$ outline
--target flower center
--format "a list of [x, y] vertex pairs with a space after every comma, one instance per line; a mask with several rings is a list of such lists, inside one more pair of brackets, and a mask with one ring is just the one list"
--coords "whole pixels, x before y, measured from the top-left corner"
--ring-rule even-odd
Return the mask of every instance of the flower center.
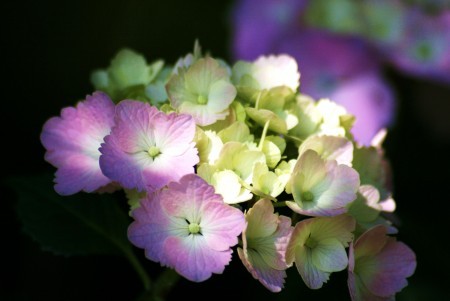
[[314, 197], [313, 193], [309, 191], [306, 191], [302, 193], [302, 200], [308, 202], [313, 201]]
[[205, 96], [201, 95], [199, 95], [197, 99], [197, 103], [200, 104], [206, 104], [207, 102], [207, 98]]
[[200, 225], [196, 223], [190, 223], [188, 227], [189, 232], [192, 234], [196, 234], [200, 232]]
[[309, 236], [306, 241], [305, 244], [305, 246], [311, 249], [313, 249], [318, 245], [317, 241]]
[[148, 152], [149, 156], [153, 159], [159, 155], [160, 154], [160, 150], [159, 148], [155, 146], [151, 146], [148, 150]]

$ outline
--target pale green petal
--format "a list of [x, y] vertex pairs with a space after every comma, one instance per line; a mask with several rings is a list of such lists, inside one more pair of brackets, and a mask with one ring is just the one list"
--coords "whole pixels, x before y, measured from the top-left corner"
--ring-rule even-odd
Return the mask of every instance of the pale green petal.
[[152, 104], [157, 105], [162, 102], [163, 102], [168, 99], [167, 92], [166, 93], [165, 83], [161, 81], [157, 81], [148, 85], [147, 86], [145, 90], [147, 98], [148, 96], [152, 102]]
[[220, 67], [219, 63], [214, 59], [210, 57], [206, 57], [200, 59], [190, 66], [186, 73], [185, 78], [185, 88], [193, 93], [197, 95], [202, 95], [206, 97], [208, 96], [211, 86], [216, 82], [228, 78], [228, 74], [225, 68]]
[[167, 93], [171, 104], [173, 108], [177, 109], [185, 102], [197, 103], [197, 98], [195, 94], [185, 88], [184, 81], [184, 76], [185, 72], [180, 71], [178, 75], [173, 75], [170, 79], [166, 87]]
[[[232, 73], [231, 78], [232, 82], [236, 85], [244, 86], [248, 86], [248, 83], [242, 82], [241, 81], [243, 76], [247, 75], [249, 78], [250, 76], [252, 64], [250, 62], [242, 61], [238, 61], [233, 65], [232, 69]], [[254, 88], [259, 89], [259, 85], [258, 87], [251, 85], [249, 86]], [[256, 84], [258, 83], [254, 80]]]
[[[293, 171], [296, 165], [297, 161], [296, 159], [292, 159], [287, 162], [285, 161], [281, 161], [278, 165], [275, 170], [275, 173], [279, 178], [281, 182], [286, 183], [286, 189], [288, 189], [289, 187], [289, 192], [290, 190], [290, 185], [287, 185]], [[287, 193], [292, 193], [290, 192]]]
[[230, 204], [234, 204], [250, 200], [253, 196], [250, 191], [249, 191], [242, 186], [240, 182], [240, 178], [236, 174], [230, 170], [225, 170], [223, 171], [219, 171], [214, 173], [212, 177], [212, 183], [211, 183], [214, 187], [216, 192], [222, 195], [224, 202]]
[[319, 242], [328, 239], [333, 238], [338, 240], [342, 245], [346, 247], [353, 238], [353, 232], [355, 228], [355, 221], [353, 217], [344, 214], [339, 216], [331, 217], [318, 217], [314, 219], [314, 223], [311, 223], [311, 235], [315, 240]]
[[271, 130], [281, 134], [286, 134], [287, 132], [287, 126], [285, 121], [278, 116], [273, 112], [268, 110], [262, 109], [257, 109], [249, 107], [247, 107], [246, 110], [247, 115], [261, 126], [264, 126], [267, 121], [270, 121], [269, 128]]
[[[283, 192], [285, 184], [279, 180], [277, 175], [273, 172], [269, 172], [267, 165], [263, 163], [256, 163], [253, 172], [253, 178], [252, 180], [253, 186], [256, 190], [260, 191], [264, 194], [269, 195], [273, 197], [276, 197]], [[257, 191], [254, 191], [255, 194], [259, 195]]]
[[[288, 207], [295, 212], [301, 214], [303, 214], [303, 210], [302, 207], [299, 206], [302, 205], [302, 204], [300, 201], [299, 203], [291, 201], [287, 201], [285, 202]], [[299, 204], [300, 202], [300, 205]]]
[[192, 115], [198, 125], [203, 126], [212, 124], [218, 120], [225, 119], [229, 111], [217, 112], [213, 111], [207, 106], [193, 102], [185, 101], [178, 107], [178, 112]]
[[[291, 238], [287, 246], [285, 258], [288, 265], [292, 265], [295, 260], [295, 254], [297, 251], [297, 247], [303, 247], [306, 241], [311, 233], [310, 229], [312, 224], [317, 218], [309, 218], [301, 221], [296, 224], [292, 233]], [[293, 202], [285, 202], [290, 203], [297, 205]]]
[[295, 264], [297, 269], [303, 280], [308, 287], [312, 289], [318, 289], [322, 287], [324, 283], [328, 281], [330, 273], [322, 271], [316, 267], [313, 263], [311, 250], [309, 248], [302, 246], [297, 246], [295, 253]]
[[328, 99], [320, 99], [317, 103], [316, 108], [320, 113], [322, 117], [322, 121], [319, 127], [320, 129], [319, 133], [326, 135], [341, 136], [345, 136], [346, 130], [341, 126], [340, 119], [341, 116], [347, 115], [345, 108], [333, 102]]
[[149, 77], [148, 81], [150, 82], [154, 81], [163, 69], [164, 65], [164, 61], [162, 60], [158, 60], [153, 62], [148, 66], [149, 72]]
[[317, 246], [312, 249], [312, 260], [314, 265], [321, 270], [327, 272], [335, 272], [343, 270], [347, 267], [348, 261], [347, 254], [343, 245], [338, 240], [333, 238], [328, 238], [330, 239], [325, 239], [318, 242]]
[[300, 156], [297, 162], [293, 172], [295, 173], [299, 172], [299, 173], [303, 174], [304, 178], [303, 185], [306, 189], [309, 189], [317, 184], [317, 183], [322, 181], [325, 177], [327, 171], [325, 162], [315, 151], [309, 150]]
[[259, 162], [261, 163], [265, 163], [265, 157], [263, 152], [254, 150], [254, 151], [247, 150], [239, 153], [234, 156], [232, 160], [233, 160], [233, 170], [239, 173], [239, 175], [243, 180], [247, 182], [251, 181], [253, 170], [254, 165]]
[[232, 170], [234, 169], [234, 165], [233, 158], [239, 153], [245, 151], [249, 149], [243, 144], [238, 142], [231, 141], [233, 142], [228, 142], [224, 144], [222, 148], [218, 159], [216, 163], [217, 168], [222, 170], [227, 169]]
[[222, 130], [218, 133], [218, 135], [223, 142], [224, 143], [231, 141], [243, 142], [252, 141], [253, 141], [253, 135], [250, 134], [250, 131], [248, 127], [245, 123], [240, 121], [236, 121], [228, 127]]
[[280, 182], [281, 183], [285, 186], [285, 189], [288, 194], [292, 194], [291, 187], [292, 187], [291, 182], [290, 183], [292, 173], [296, 164], [297, 160], [293, 159], [292, 159], [287, 162], [282, 160], [275, 170], [275, 174], [277, 175]]
[[289, 88], [285, 86], [280, 86], [267, 90], [263, 90], [260, 95], [258, 109], [265, 109], [274, 112], [278, 114], [282, 112], [285, 108], [285, 104], [295, 98], [293, 91]]
[[146, 192], [139, 192], [138, 190], [134, 189], [124, 189], [126, 197], [128, 200], [127, 202], [130, 207], [129, 213], [131, 217], [131, 212], [135, 209], [140, 207], [140, 200], [146, 197]]
[[[327, 175], [327, 171], [325, 163], [314, 150], [307, 150], [297, 162], [293, 172], [292, 177], [289, 183], [291, 192], [295, 201], [302, 207], [303, 203], [302, 193], [309, 191], [314, 187], [319, 187], [319, 183], [324, 183], [328, 186]], [[314, 194], [314, 200], [309, 202], [311, 203], [314, 202], [317, 196]]]
[[197, 174], [207, 182], [212, 185], [212, 181], [214, 173], [218, 170], [217, 169], [216, 167], [206, 163], [203, 163], [197, 166]]
[[210, 87], [209, 93], [207, 95], [207, 106], [215, 112], [219, 112], [224, 110], [228, 108], [231, 103], [232, 103], [236, 96], [236, 88], [227, 80], [222, 79], [217, 81], [213, 83]]
[[[330, 182], [325, 185], [327, 186], [318, 185], [312, 188], [311, 190], [316, 197], [317, 206], [325, 210], [329, 209], [332, 210], [339, 210], [340, 213], [346, 212], [347, 205], [358, 197], [356, 193], [360, 184], [358, 172], [346, 165], [337, 165], [335, 161], [327, 161], [327, 177]], [[323, 214], [326, 215], [332, 215], [330, 211], [330, 214]]]
[[299, 86], [300, 75], [298, 71], [297, 63], [293, 57], [283, 54], [277, 56], [273, 55], [267, 56], [261, 56], [256, 60], [254, 61], [251, 72], [253, 77], [256, 79], [259, 84], [261, 89], [269, 89], [280, 86], [288, 86], [292, 91], [296, 91]]
[[323, 159], [330, 160], [336, 160], [340, 164], [344, 164], [350, 166], [352, 165], [353, 155], [353, 145], [349, 139], [343, 137], [329, 136], [316, 136], [311, 136], [302, 143], [299, 148], [299, 158], [306, 150], [310, 149], [316, 151]]
[[317, 131], [322, 118], [321, 114], [317, 109], [315, 103], [313, 99], [305, 95], [299, 94], [296, 98], [296, 102], [288, 105], [288, 109], [290, 113], [294, 115], [298, 119], [298, 124], [289, 130], [289, 135], [296, 137], [300, 139], [305, 139], [309, 136]]
[[216, 133], [212, 131], [204, 131], [197, 127], [196, 134], [196, 145], [200, 159], [200, 164], [205, 162], [213, 165], [218, 158], [221, 150], [223, 146], [222, 140], [218, 137]]
[[277, 145], [274, 143], [268, 140], [264, 140], [262, 150], [265, 156], [267, 164], [269, 168], [274, 168], [278, 163], [281, 159], [281, 152]]
[[105, 90], [110, 85], [109, 80], [109, 76], [107, 71], [103, 70], [95, 70], [91, 75], [91, 82], [97, 90]]
[[253, 205], [246, 214], [246, 219], [248, 224], [246, 231], [246, 236], [248, 240], [253, 239], [270, 236], [276, 231], [278, 224], [278, 215], [274, 214], [274, 208], [271, 201], [267, 199], [261, 199]]
[[286, 148], [286, 140], [284, 139], [280, 136], [269, 135], [265, 137], [265, 140], [270, 141], [276, 145], [279, 149], [281, 154], [283, 154]]
[[121, 90], [127, 87], [138, 85], [145, 85], [149, 83], [151, 78], [150, 75], [150, 71], [145, 58], [141, 55], [129, 49], [124, 49], [119, 51], [115, 57], [114, 57], [108, 70], [111, 79], [116, 87]]

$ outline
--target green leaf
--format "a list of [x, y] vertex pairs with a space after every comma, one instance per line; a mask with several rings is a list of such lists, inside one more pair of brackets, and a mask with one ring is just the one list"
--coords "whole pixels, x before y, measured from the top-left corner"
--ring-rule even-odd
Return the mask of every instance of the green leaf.
[[111, 194], [90, 194], [82, 193], [72, 196], [59, 196], [53, 189], [52, 175], [23, 177], [12, 179], [8, 182], [18, 195], [18, 214], [23, 226], [24, 231], [40, 244], [43, 249], [59, 255], [115, 254], [125, 253], [128, 257], [131, 250], [131, 246], [127, 238], [126, 233], [130, 219], [120, 207], [117, 200]]

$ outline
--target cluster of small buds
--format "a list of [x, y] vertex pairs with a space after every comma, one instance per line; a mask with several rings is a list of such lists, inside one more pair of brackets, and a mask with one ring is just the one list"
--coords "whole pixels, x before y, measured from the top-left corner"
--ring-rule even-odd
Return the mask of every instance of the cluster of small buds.
[[46, 160], [56, 167], [55, 190], [63, 196], [81, 192], [102, 192], [123, 189], [130, 205], [130, 214], [133, 220], [128, 230], [128, 238], [135, 247], [145, 249], [146, 258], [173, 269], [189, 280], [199, 282], [221, 273], [230, 262], [234, 246], [246, 269], [270, 291], [278, 292], [283, 289], [287, 269], [295, 265], [305, 284], [312, 289], [321, 288], [333, 272], [348, 270], [348, 286], [353, 300], [389, 300], [407, 284], [406, 278], [413, 274], [416, 264], [414, 251], [391, 236], [398, 231], [383, 213], [395, 211], [395, 203], [391, 196], [388, 164], [378, 138], [371, 146], [361, 145], [352, 138], [351, 129], [354, 119], [345, 109], [328, 99], [315, 100], [299, 92], [300, 76], [296, 61], [288, 55], [263, 56], [252, 62], [240, 61], [232, 66], [223, 61], [201, 53], [197, 43], [194, 52], [182, 58], [172, 66], [165, 66], [161, 60], [148, 65], [144, 57], [130, 50], [120, 50], [108, 69], [93, 72], [92, 81], [97, 91], [74, 107], [64, 108], [59, 117], [53, 117], [45, 123], [41, 136], [42, 143], [46, 149]]

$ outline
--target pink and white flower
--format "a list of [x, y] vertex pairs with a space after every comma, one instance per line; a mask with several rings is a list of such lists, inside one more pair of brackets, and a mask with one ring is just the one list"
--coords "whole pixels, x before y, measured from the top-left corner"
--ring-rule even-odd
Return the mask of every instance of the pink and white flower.
[[132, 215], [135, 220], [128, 229], [128, 238], [135, 246], [145, 249], [146, 258], [164, 265], [173, 268], [181, 275], [192, 281], [201, 282], [211, 277], [212, 273], [221, 274], [231, 259], [232, 251], [231, 247], [237, 244], [238, 238], [245, 226], [245, 218], [243, 213], [238, 209], [224, 203], [221, 196], [215, 193], [213, 188], [194, 173], [181, 178], [179, 182], [170, 182], [167, 188], [150, 194], [141, 201], [141, 206], [133, 211]]
[[199, 160], [193, 139], [195, 134], [195, 122], [190, 115], [172, 113], [168, 115], [145, 103], [131, 100], [124, 100], [116, 106], [115, 125], [109, 136], [105, 137], [105, 142], [101, 147], [100, 167], [105, 175], [118, 182], [124, 187], [130, 189], [136, 188], [140, 191], [154, 191], [163, 187], [171, 181], [177, 181], [183, 176], [194, 172], [194, 166]]
[[86, 100], [80, 102], [74, 107], [68, 107], [61, 110], [61, 116], [49, 119], [44, 125], [40, 138], [42, 143], [46, 150], [45, 159], [57, 168], [55, 176], [55, 191], [62, 195], [70, 195], [81, 191], [92, 192], [111, 183], [111, 180], [102, 173], [99, 164], [99, 158], [101, 154], [99, 148], [105, 136], [109, 134], [114, 123], [114, 104], [106, 93], [96, 92], [91, 95], [87, 95]]

